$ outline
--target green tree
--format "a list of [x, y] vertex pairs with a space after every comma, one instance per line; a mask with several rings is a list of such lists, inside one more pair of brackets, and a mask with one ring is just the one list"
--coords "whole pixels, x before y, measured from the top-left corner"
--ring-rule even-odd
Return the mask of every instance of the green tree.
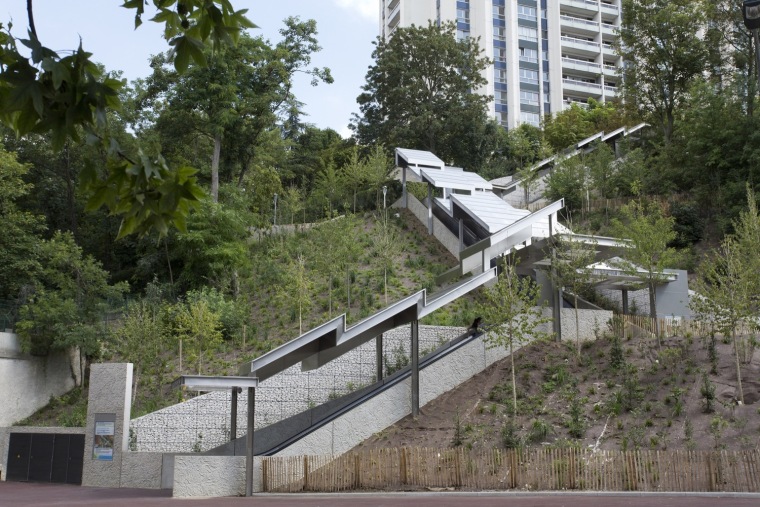
[[703, 73], [706, 65], [707, 53], [705, 42], [700, 34], [706, 26], [705, 13], [707, 9], [705, 0], [623, 0], [622, 9], [624, 13], [618, 44], [618, 51], [626, 62], [623, 72], [623, 96], [628, 107], [634, 108], [638, 116], [652, 119], [660, 128], [666, 144], [672, 139], [679, 110], [687, 99], [689, 88], [695, 79]]
[[[294, 75], [301, 72], [312, 76], [314, 86], [320, 81], [333, 82], [329, 69], [308, 69], [312, 54], [320, 50], [316, 37], [316, 23], [312, 20], [304, 22], [292, 17], [285, 20], [286, 27], [280, 31], [284, 39], [274, 46], [260, 37], [253, 37], [243, 34], [236, 45], [217, 48], [206, 53], [207, 66], [190, 68], [187, 72], [179, 73], [168, 68], [172, 54], [160, 55], [152, 60], [153, 74], [147, 81], [146, 93], [142, 99], [144, 106], [152, 109], [161, 106], [156, 125], [168, 136], [180, 136], [180, 143], [197, 133], [211, 141], [213, 147], [211, 159], [211, 195], [215, 202], [218, 198], [220, 162], [223, 158], [222, 149], [234, 155], [225, 157], [230, 165], [239, 160], [238, 181], [241, 182], [257, 152], [256, 148], [276, 123], [278, 116], [293, 98], [291, 89]], [[229, 167], [228, 178], [233, 177]]]
[[121, 326], [114, 331], [114, 342], [115, 348], [123, 360], [134, 363], [132, 403], [135, 404], [142, 373], [151, 365], [155, 371], [161, 371], [161, 357], [166, 349], [166, 342], [168, 331], [161, 303], [153, 305], [146, 300], [140, 300], [130, 306], [122, 319]]
[[622, 208], [623, 221], [614, 217], [611, 224], [613, 232], [616, 237], [627, 240], [627, 246], [620, 249], [620, 256], [615, 265], [626, 274], [638, 280], [641, 288], [648, 289], [649, 298], [650, 316], [654, 322], [658, 343], [660, 339], [657, 323], [656, 296], [656, 288], [667, 280], [668, 275], [663, 271], [680, 263], [681, 256], [679, 252], [668, 246], [676, 237], [673, 217], [665, 216], [662, 209], [654, 203], [644, 204], [635, 201]]
[[299, 335], [303, 334], [303, 325], [304, 315], [309, 312], [313, 304], [314, 286], [311, 275], [306, 265], [306, 258], [300, 253], [295, 259], [288, 263], [285, 273], [284, 283], [279, 290], [279, 297], [284, 300], [293, 312], [297, 314], [299, 330]]
[[401, 252], [401, 245], [397, 231], [386, 218], [381, 221], [375, 223], [375, 231], [372, 236], [373, 246], [373, 252], [378, 261], [383, 272], [383, 280], [385, 304], [388, 305], [388, 272], [392, 270], [396, 256]]
[[[44, 46], [34, 24], [32, 0], [27, 0], [28, 22], [28, 39], [16, 39], [7, 27], [0, 26], [0, 122], [12, 128], [19, 137], [31, 133], [50, 133], [54, 149], [60, 150], [68, 139], [77, 143], [83, 140], [98, 146], [108, 158], [104, 170], [99, 173], [93, 164], [80, 174], [80, 181], [88, 188], [91, 195], [88, 207], [95, 210], [105, 204], [110, 211], [123, 217], [119, 236], [155, 230], [163, 236], [171, 226], [184, 228], [184, 220], [193, 204], [202, 194], [193, 176], [194, 170], [182, 167], [171, 171], [160, 154], [138, 149], [128, 152], [107, 129], [108, 110], [120, 108], [118, 92], [124, 83], [107, 74], [90, 60], [90, 55], [81, 47], [63, 57]], [[178, 71], [185, 71], [192, 60], [199, 64], [206, 64], [203, 48], [209, 43], [219, 48], [223, 44], [233, 44], [241, 30], [255, 26], [245, 17], [246, 10], [235, 11], [228, 0], [185, 0], [178, 3], [152, 0], [157, 13], [151, 20], [164, 24], [164, 37], [173, 46], [174, 64]], [[140, 26], [147, 3], [142, 0], [124, 0], [123, 7], [136, 10], [135, 25]], [[29, 49], [29, 57], [17, 48], [19, 43]]]
[[19, 208], [17, 201], [25, 197], [32, 189], [31, 185], [24, 183], [23, 178], [28, 173], [28, 167], [19, 163], [14, 155], [0, 148], [0, 223], [2, 223], [2, 233], [0, 239], [0, 299], [17, 298], [20, 290], [41, 267], [37, 258], [37, 248], [40, 240], [39, 235], [44, 228], [42, 217], [30, 213]]
[[575, 318], [576, 353], [579, 360], [581, 356], [581, 345], [579, 324], [578, 295], [591, 287], [593, 281], [591, 265], [596, 261], [595, 245], [586, 244], [571, 237], [563, 238], [556, 243], [555, 255], [553, 259], [554, 273], [557, 279], [558, 284], [573, 295], [573, 302]]
[[726, 336], [731, 336], [735, 353], [735, 363], [740, 401], [744, 403], [741, 368], [742, 352], [747, 346], [737, 332], [741, 324], [753, 325], [757, 309], [757, 296], [760, 292], [760, 260], [757, 253], [760, 248], [760, 217], [753, 192], [747, 187], [748, 206], [735, 224], [735, 234], [725, 237], [719, 250], [715, 252], [700, 266], [697, 287], [698, 297], [691, 298], [691, 306], [698, 318], [712, 324]]
[[501, 346], [507, 348], [510, 354], [511, 375], [513, 403], [513, 415], [517, 415], [517, 393], [515, 359], [515, 349], [532, 340], [546, 339], [547, 335], [539, 328], [551, 320], [543, 316], [543, 309], [540, 305], [540, 290], [536, 283], [528, 277], [519, 277], [513, 264], [505, 263], [496, 284], [484, 290], [483, 301], [479, 306], [478, 311], [484, 322], [494, 326], [486, 336], [489, 346]]
[[362, 93], [357, 99], [361, 114], [353, 118], [351, 127], [362, 145], [382, 144], [387, 147], [401, 146], [434, 152], [444, 161], [460, 165], [473, 165], [473, 160], [480, 157], [481, 151], [471, 137], [473, 133], [486, 132], [485, 126], [489, 123], [485, 109], [491, 97], [471, 92], [487, 84], [483, 75], [490, 61], [484, 57], [476, 39], [468, 38], [457, 41], [454, 24], [448, 23], [441, 26], [430, 24], [426, 27], [409, 26], [397, 29], [388, 41], [378, 38], [373, 55], [374, 63], [368, 71]]
[[195, 362], [198, 376], [203, 374], [203, 360], [212, 358], [212, 353], [222, 342], [222, 327], [219, 315], [212, 310], [204, 299], [197, 299], [193, 301], [179, 302], [175, 310], [174, 333], [179, 342], [179, 358], [180, 374], [184, 373], [182, 358], [184, 353], [183, 348], [184, 344], [190, 362]]
[[107, 274], [91, 256], [83, 256], [81, 248], [77, 246], [71, 234], [56, 232], [51, 239], [39, 243], [37, 255], [41, 268], [33, 277], [31, 292], [21, 308], [17, 330], [21, 338], [24, 349], [35, 355], [45, 355], [51, 351], [67, 349], [78, 346], [86, 358], [98, 357], [101, 347], [101, 342], [107, 338], [107, 328], [102, 324], [109, 299], [118, 299], [127, 288], [126, 284], [108, 285]]

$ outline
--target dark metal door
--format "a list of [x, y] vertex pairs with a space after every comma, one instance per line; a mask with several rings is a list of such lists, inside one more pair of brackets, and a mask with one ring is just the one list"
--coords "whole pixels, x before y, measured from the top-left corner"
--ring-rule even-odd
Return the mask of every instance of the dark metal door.
[[12, 481], [26, 481], [28, 477], [29, 459], [30, 455], [31, 439], [32, 435], [28, 433], [10, 433], [8, 453], [8, 461], [7, 480]]
[[84, 449], [84, 435], [78, 434], [47, 434], [11, 433], [9, 441], [8, 458], [8, 473], [6, 479], [10, 481], [28, 481], [81, 484]]
[[31, 449], [29, 463], [29, 471], [28, 480], [38, 482], [50, 482], [51, 478], [53, 454], [55, 439], [56, 435], [52, 434], [33, 434], [31, 441]]

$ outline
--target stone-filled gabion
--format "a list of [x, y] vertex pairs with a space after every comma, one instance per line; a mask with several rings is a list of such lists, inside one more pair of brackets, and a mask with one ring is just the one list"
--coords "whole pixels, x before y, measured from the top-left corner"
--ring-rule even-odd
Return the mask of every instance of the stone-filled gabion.
[[[370, 341], [316, 370], [304, 372], [296, 365], [262, 382], [256, 391], [255, 428], [260, 429], [376, 381], [376, 340]], [[130, 426], [130, 450], [144, 452], [202, 452], [216, 447], [230, 440], [231, 393], [227, 392], [212, 392], [132, 420]], [[383, 342], [384, 369], [386, 373], [410, 357], [410, 328], [406, 326], [385, 332]], [[466, 329], [459, 327], [421, 326], [419, 330], [421, 357], [464, 333]], [[238, 438], [246, 434], [247, 395], [245, 391], [238, 397]]]

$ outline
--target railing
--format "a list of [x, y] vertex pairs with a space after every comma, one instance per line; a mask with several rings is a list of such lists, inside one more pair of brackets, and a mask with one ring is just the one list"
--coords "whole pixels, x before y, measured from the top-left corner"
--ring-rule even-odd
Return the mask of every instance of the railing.
[[415, 448], [389, 448], [350, 453], [335, 457], [323, 456], [267, 457], [262, 462], [263, 492], [333, 492], [351, 490], [396, 490], [412, 488], [458, 488], [479, 490], [580, 491], [723, 492], [760, 492], [760, 450], [728, 451], [595, 451], [591, 449], [528, 449], [508, 450], [488, 448], [479, 450]]
[[519, 56], [519, 60], [521, 61], [533, 63], [538, 63], [538, 59], [537, 57]]
[[598, 71], [601, 69], [601, 65], [597, 63], [585, 61], [567, 57], [563, 57], [562, 60], [563, 64], [569, 64], [581, 66]]
[[560, 15], [560, 19], [564, 21], [586, 25], [594, 29], [598, 29], [599, 24], [597, 22], [565, 15]]
[[597, 91], [602, 91], [602, 85], [595, 83], [591, 83], [583, 81], [565, 78], [563, 78], [563, 83], [569, 85], [573, 85], [583, 87], [590, 88]]
[[597, 50], [599, 49], [600, 43], [583, 39], [573, 38], [575, 37], [562, 36], [561, 39], [562, 42], [570, 43], [592, 47]]
[[581, 5], [591, 10], [598, 10], [598, 3], [593, 1], [587, 0], [564, 0], [564, 3], [571, 5]]
[[603, 2], [601, 2], [601, 6], [606, 9], [617, 12], [619, 11], [619, 7], [615, 5]]

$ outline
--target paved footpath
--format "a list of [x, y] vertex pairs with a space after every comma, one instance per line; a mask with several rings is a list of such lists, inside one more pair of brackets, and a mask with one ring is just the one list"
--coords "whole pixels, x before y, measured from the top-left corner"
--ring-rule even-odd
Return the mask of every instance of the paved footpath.
[[691, 493], [684, 494], [586, 493], [458, 492], [368, 493], [325, 494], [259, 494], [251, 498], [235, 497], [196, 499], [174, 499], [169, 491], [133, 489], [87, 488], [76, 486], [5, 482], [0, 482], [0, 507], [84, 507], [97, 506], [120, 507], [235, 507], [244, 506], [267, 507], [395, 507], [399, 506], [428, 507], [452, 506], [457, 507], [676, 507], [729, 507], [760, 506], [760, 494], [723, 494]]

